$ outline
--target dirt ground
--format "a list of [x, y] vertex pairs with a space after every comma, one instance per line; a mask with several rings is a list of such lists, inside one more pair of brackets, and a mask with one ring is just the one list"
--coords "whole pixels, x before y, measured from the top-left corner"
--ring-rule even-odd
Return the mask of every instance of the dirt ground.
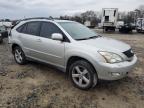
[[75, 88], [65, 74], [59, 71], [48, 65], [41, 64], [32, 62], [30, 62], [26, 65], [22, 66], [16, 64], [10, 51], [6, 40], [0, 46], [0, 108], [144, 108], [144, 71], [143, 73], [144, 67], [144, 34], [139, 34], [135, 33], [131, 34], [107, 33], [102, 33], [101, 31], [97, 31], [101, 34], [105, 36], [114, 38], [125, 42], [131, 45], [133, 49], [138, 57], [138, 61], [136, 65], [131, 74], [129, 74], [126, 78], [116, 81], [100, 81], [96, 87], [96, 88], [92, 89], [88, 91], [83, 91]]

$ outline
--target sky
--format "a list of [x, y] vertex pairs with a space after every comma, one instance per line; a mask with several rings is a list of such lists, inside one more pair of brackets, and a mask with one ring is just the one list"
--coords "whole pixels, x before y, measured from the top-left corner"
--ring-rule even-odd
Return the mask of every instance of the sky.
[[132, 11], [138, 7], [139, 5], [143, 5], [144, 4], [144, 0], [0, 0], [0, 19], [4, 18], [8, 18], [13, 19], [19, 18], [38, 17], [47, 17], [49, 16], [58, 17], [61, 15], [75, 15], [73, 14], [84, 12], [88, 10], [99, 11], [103, 10], [101, 9], [104, 8], [119, 8], [119, 11]]

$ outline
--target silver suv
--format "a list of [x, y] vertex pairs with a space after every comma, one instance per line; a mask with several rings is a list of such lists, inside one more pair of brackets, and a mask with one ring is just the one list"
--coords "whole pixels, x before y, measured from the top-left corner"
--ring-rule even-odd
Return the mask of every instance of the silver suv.
[[35, 18], [33, 19], [26, 19], [22, 21], [12, 29], [9, 37], [9, 41], [11, 45], [12, 52], [14, 56], [16, 62], [21, 65], [25, 64], [27, 60], [34, 60], [46, 63], [53, 65], [57, 67], [65, 72], [68, 72], [73, 83], [77, 87], [81, 89], [86, 90], [96, 86], [98, 79], [107, 80], [117, 80], [122, 78], [126, 76], [131, 70], [134, 66], [137, 60], [137, 58], [134, 54], [130, 46], [122, 42], [109, 38], [104, 37], [99, 35], [93, 31], [81, 24], [73, 21], [61, 20], [52, 20], [45, 18]]

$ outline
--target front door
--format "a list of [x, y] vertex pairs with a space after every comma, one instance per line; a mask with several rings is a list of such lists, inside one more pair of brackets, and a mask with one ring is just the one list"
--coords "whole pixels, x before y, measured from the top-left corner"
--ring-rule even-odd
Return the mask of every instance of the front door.
[[56, 40], [52, 40], [51, 37], [52, 34], [55, 33], [61, 33], [62, 35], [62, 31], [54, 24], [50, 22], [42, 22], [41, 25], [40, 36], [38, 44], [39, 46], [37, 50], [38, 50], [40, 55], [39, 54], [39, 59], [43, 60], [45, 62], [56, 65], [60, 67], [63, 67], [64, 66], [65, 50], [65, 42], [60, 41]]

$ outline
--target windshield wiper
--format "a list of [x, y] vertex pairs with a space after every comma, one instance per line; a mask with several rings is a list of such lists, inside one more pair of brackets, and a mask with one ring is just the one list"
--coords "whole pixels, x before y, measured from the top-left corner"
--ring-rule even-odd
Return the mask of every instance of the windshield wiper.
[[97, 36], [87, 37], [88, 38], [76, 39], [77, 40], [86, 40], [96, 38], [101, 37], [103, 36], [98, 35]]
[[89, 37], [88, 39], [98, 38], [100, 36], [91, 36], [93, 37]]
[[74, 39], [77, 40], [87, 40], [89, 38], [83, 38], [81, 39]]

